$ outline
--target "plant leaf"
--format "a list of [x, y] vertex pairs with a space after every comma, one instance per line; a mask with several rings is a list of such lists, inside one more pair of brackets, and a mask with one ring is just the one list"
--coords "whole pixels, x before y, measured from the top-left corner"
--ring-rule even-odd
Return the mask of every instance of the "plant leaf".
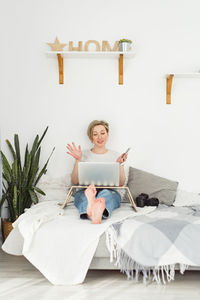
[[21, 157], [20, 152], [19, 139], [17, 134], [15, 134], [14, 137], [14, 142], [15, 146], [16, 154], [18, 165], [18, 167], [21, 169], [19, 170], [23, 169], [21, 167]]
[[38, 167], [39, 162], [37, 158], [37, 156], [36, 154], [36, 158], [33, 160], [31, 169], [30, 171], [29, 182], [28, 184], [29, 188], [32, 188], [32, 186], [36, 177], [37, 173], [39, 169], [39, 165]]
[[37, 195], [33, 190], [29, 190], [29, 192], [31, 199], [34, 204], [37, 204], [38, 203], [38, 199]]
[[3, 175], [7, 182], [9, 183], [11, 182], [12, 172], [10, 165], [6, 157], [2, 151], [1, 152], [2, 161], [3, 171]]
[[6, 200], [7, 194], [5, 194], [7, 193], [3, 194], [1, 199], [0, 200], [0, 212], [1, 214], [1, 210], [3, 205]]
[[39, 188], [35, 186], [34, 185], [34, 190], [39, 193], [45, 196], [46, 195], [44, 191], [43, 191]]
[[19, 193], [17, 201], [17, 208], [18, 216], [20, 216], [23, 212], [24, 214], [24, 210], [23, 203], [24, 201], [23, 200], [25, 199], [25, 195], [23, 193]]
[[42, 136], [39, 141], [38, 143], [38, 147], [39, 147], [44, 137], [45, 136], [48, 129], [48, 126], [47, 126], [43, 134], [42, 135]]
[[54, 147], [48, 159], [40, 172], [35, 182], [35, 184], [36, 186], [43, 174], [44, 174], [48, 171], [47, 170], [46, 168], [51, 157], [55, 149], [55, 147]]
[[31, 156], [29, 152], [27, 150], [26, 159], [26, 164], [24, 164], [23, 177], [23, 184], [25, 187], [28, 181], [29, 173], [31, 165]]
[[16, 220], [16, 214], [14, 210], [13, 203], [13, 197], [12, 199], [13, 195], [13, 191], [11, 195], [8, 195], [7, 200], [10, 217], [12, 223], [13, 222]]
[[38, 147], [38, 143], [39, 137], [40, 136], [36, 135], [35, 140], [34, 140], [32, 148], [30, 154], [31, 152], [32, 161], [34, 159], [35, 153]]
[[13, 206], [16, 217], [18, 216], [17, 209], [17, 187], [15, 184], [14, 189], [14, 193], [13, 202]]
[[39, 167], [39, 162], [40, 156], [41, 148], [40, 146], [36, 153], [34, 163], [35, 164]]
[[17, 159], [13, 162], [12, 167], [12, 174], [14, 179], [14, 183], [17, 184], [18, 182], [18, 163]]
[[28, 143], [26, 146], [24, 160], [24, 168], [26, 166], [27, 160], [27, 156], [29, 152], [28, 149]]
[[6, 142], [13, 156], [14, 161], [16, 158], [16, 154], [13, 147], [8, 139], [7, 141], [6, 139]]

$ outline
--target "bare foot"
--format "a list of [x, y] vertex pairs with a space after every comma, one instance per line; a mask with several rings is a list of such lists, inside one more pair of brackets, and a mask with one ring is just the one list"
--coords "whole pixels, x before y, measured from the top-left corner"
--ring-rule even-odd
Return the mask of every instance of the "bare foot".
[[92, 222], [92, 224], [100, 224], [101, 222], [103, 213], [105, 209], [105, 199], [103, 198], [99, 198], [95, 200], [92, 204], [91, 210], [92, 212], [91, 218]]
[[85, 191], [85, 195], [87, 198], [88, 202], [87, 211], [87, 215], [90, 217], [92, 214], [92, 208], [93, 204], [96, 199], [95, 200], [95, 196], [97, 192], [95, 187], [93, 184], [89, 186]]

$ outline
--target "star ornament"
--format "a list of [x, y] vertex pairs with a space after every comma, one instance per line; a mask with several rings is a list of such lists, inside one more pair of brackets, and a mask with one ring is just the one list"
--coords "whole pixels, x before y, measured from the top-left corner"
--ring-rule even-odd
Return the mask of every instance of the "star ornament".
[[51, 47], [52, 51], [63, 51], [63, 48], [68, 44], [61, 44], [57, 37], [56, 38], [54, 43], [46, 43]]

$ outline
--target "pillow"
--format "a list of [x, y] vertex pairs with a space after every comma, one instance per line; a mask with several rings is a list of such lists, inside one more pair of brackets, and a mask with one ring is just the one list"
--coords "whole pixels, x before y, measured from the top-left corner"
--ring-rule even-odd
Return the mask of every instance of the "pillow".
[[175, 201], [173, 204], [173, 206], [179, 207], [182, 206], [193, 206], [200, 205], [200, 194], [192, 192], [188, 192], [183, 190], [179, 190], [178, 188], [176, 196]]
[[70, 174], [68, 174], [65, 176], [57, 178], [53, 178], [49, 176], [46, 175], [42, 177], [38, 185], [38, 186], [41, 190], [45, 192], [46, 195], [44, 196], [38, 193], [37, 193], [39, 200], [39, 202], [48, 201], [57, 201], [64, 202], [65, 200], [71, 184], [71, 178]]
[[154, 197], [158, 198], [160, 203], [163, 204], [168, 205], [168, 206], [172, 205], [175, 199], [178, 183], [178, 182], [173, 181], [141, 170], [131, 167], [129, 169], [129, 173], [128, 186], [132, 195], [134, 199], [141, 193], [145, 193], [149, 195], [149, 197]]

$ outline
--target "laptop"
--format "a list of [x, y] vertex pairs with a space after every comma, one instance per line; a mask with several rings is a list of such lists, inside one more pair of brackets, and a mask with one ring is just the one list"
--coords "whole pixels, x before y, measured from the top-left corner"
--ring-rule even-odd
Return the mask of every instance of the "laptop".
[[96, 186], [119, 186], [119, 163], [115, 162], [79, 162], [78, 167], [78, 175], [79, 185], [88, 185], [93, 184]]

